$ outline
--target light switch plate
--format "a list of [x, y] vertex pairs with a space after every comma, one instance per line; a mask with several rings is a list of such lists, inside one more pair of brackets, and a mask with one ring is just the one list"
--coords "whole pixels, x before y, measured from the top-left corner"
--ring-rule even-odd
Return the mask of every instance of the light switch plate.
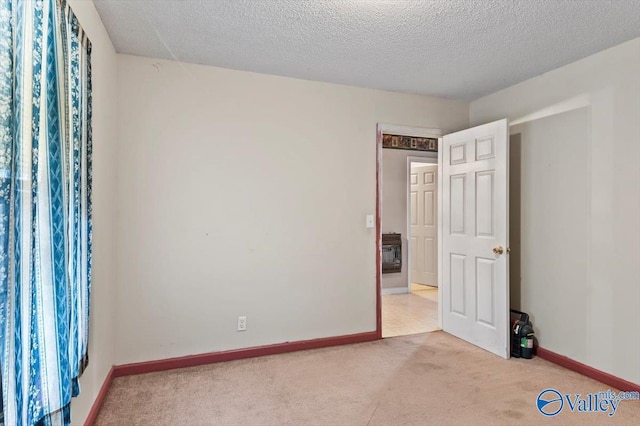
[[374, 228], [375, 226], [375, 220], [374, 215], [367, 215], [366, 218], [366, 228]]

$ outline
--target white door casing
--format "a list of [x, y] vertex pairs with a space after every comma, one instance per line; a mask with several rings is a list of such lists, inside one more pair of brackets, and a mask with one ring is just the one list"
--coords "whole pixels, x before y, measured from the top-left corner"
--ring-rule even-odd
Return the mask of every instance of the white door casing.
[[434, 286], [438, 286], [437, 271], [437, 211], [437, 199], [438, 177], [437, 165], [425, 165], [417, 166], [411, 166], [410, 181], [410, 237], [411, 269], [410, 282]]
[[[509, 358], [510, 350], [508, 258], [508, 121], [505, 119], [446, 135], [442, 139], [440, 168], [442, 183], [441, 257], [442, 329], [447, 332], [505, 358]], [[499, 252], [502, 246], [503, 254], [495, 253], [494, 249]]]

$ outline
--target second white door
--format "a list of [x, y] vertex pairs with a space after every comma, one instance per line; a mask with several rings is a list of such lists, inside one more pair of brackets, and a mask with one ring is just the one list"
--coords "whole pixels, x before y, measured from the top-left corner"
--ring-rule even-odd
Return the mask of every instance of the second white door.
[[412, 283], [434, 286], [438, 285], [437, 231], [437, 196], [438, 180], [437, 165], [430, 165], [418, 166], [412, 165], [410, 176], [410, 221], [411, 225], [410, 232], [411, 274], [410, 279]]

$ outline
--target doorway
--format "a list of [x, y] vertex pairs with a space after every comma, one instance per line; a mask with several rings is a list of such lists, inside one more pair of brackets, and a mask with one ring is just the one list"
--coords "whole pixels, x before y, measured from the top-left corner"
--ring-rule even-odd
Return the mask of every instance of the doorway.
[[[509, 358], [510, 333], [509, 320], [509, 282], [507, 257], [510, 251], [509, 245], [508, 142], [508, 119], [503, 119], [444, 135], [428, 145], [437, 148], [438, 168], [438, 286], [438, 323], [444, 331], [504, 358]], [[376, 227], [377, 279], [377, 335], [383, 337], [381, 292], [382, 240], [381, 225], [385, 210], [381, 205], [383, 166], [382, 144], [385, 127], [378, 125], [377, 138], [377, 168]], [[391, 148], [402, 147], [409, 149], [419, 146], [421, 142], [399, 136], [395, 139], [391, 135], [384, 140], [392, 143], [384, 146]]]
[[[438, 319], [437, 239], [437, 175], [437, 153], [433, 152], [402, 149], [383, 149], [380, 145], [379, 158], [379, 182], [380, 190], [379, 209], [380, 237], [382, 263], [379, 292], [380, 296], [380, 336], [385, 338], [440, 330]], [[380, 133], [414, 137], [439, 138], [443, 133], [433, 129], [416, 129], [404, 128]], [[390, 248], [389, 241], [401, 241], [400, 270], [388, 268]]]

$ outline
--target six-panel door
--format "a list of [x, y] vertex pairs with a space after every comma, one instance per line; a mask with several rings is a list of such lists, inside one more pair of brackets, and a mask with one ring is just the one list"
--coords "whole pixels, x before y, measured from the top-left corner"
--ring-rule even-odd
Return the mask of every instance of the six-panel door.
[[444, 136], [442, 140], [442, 219], [442, 300], [443, 330], [503, 357], [508, 358], [509, 352], [508, 225], [508, 120], [501, 120]]

